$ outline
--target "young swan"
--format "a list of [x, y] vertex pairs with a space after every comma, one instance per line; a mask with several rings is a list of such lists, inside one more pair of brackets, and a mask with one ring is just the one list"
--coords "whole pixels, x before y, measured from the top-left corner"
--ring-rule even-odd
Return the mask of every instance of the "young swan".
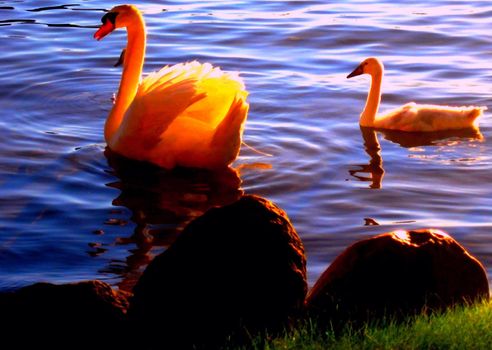
[[366, 59], [351, 73], [346, 77], [349, 78], [363, 74], [368, 74], [372, 77], [371, 85], [364, 110], [360, 116], [360, 125], [366, 127], [371, 127], [383, 129], [390, 129], [414, 132], [432, 131], [471, 128], [478, 128], [478, 123], [477, 118], [482, 115], [486, 107], [464, 106], [460, 107], [456, 107], [432, 105], [418, 105], [413, 102], [407, 104], [384, 115], [377, 115], [378, 110], [381, 98], [381, 85], [384, 72], [384, 68], [382, 63], [379, 59], [371, 57]]
[[227, 73], [207, 63], [201, 64], [196, 61], [163, 67], [160, 71], [149, 74], [141, 81], [141, 77], [146, 45], [146, 31], [143, 17], [134, 5], [121, 5], [113, 8], [101, 18], [102, 24], [93, 37], [99, 40], [118, 28], [127, 28], [128, 40], [124, 56], [120, 60], [123, 65], [122, 77], [114, 105], [107, 118], [104, 133], [105, 139], [110, 149], [129, 158], [150, 162], [165, 168], [180, 166], [200, 168], [217, 168], [229, 166], [237, 158], [242, 140], [243, 127], [248, 113], [247, 93], [243, 82], [236, 73]]

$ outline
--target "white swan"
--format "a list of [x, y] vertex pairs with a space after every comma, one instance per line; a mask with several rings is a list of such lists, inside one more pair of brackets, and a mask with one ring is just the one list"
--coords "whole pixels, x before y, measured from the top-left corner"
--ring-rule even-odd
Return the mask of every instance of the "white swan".
[[101, 18], [102, 24], [93, 37], [99, 40], [117, 28], [125, 27], [129, 35], [124, 58], [122, 54], [123, 71], [121, 81], [114, 105], [107, 118], [104, 133], [105, 139], [110, 149], [129, 158], [150, 162], [165, 168], [180, 166], [202, 168], [215, 168], [228, 166], [236, 159], [241, 145], [243, 129], [249, 106], [246, 100], [247, 94], [243, 82], [236, 73], [227, 73], [206, 63], [190, 62], [165, 67], [141, 80], [146, 44], [146, 31], [143, 17], [134, 5], [121, 5], [113, 8]]
[[486, 107], [464, 106], [460, 107], [456, 107], [433, 105], [418, 105], [412, 102], [407, 104], [384, 115], [377, 115], [378, 110], [381, 98], [381, 85], [384, 72], [384, 68], [382, 63], [379, 59], [371, 57], [366, 59], [351, 73], [346, 77], [349, 78], [363, 74], [368, 74], [372, 77], [371, 85], [364, 110], [360, 116], [359, 122], [361, 126], [407, 131], [432, 131], [456, 129], [471, 128], [478, 128], [478, 123], [477, 118], [482, 115]]

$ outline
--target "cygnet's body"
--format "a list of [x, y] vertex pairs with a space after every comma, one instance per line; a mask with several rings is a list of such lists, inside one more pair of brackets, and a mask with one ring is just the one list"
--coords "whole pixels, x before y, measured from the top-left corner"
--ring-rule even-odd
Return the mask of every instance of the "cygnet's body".
[[477, 118], [482, 115], [486, 107], [465, 106], [457, 107], [433, 105], [419, 105], [412, 102], [383, 115], [377, 115], [381, 98], [381, 85], [384, 72], [384, 67], [381, 61], [376, 58], [371, 57], [364, 60], [352, 73], [346, 77], [349, 78], [363, 74], [368, 74], [372, 77], [371, 85], [365, 107], [360, 116], [360, 125], [364, 127], [372, 127], [376, 128], [418, 132], [471, 128], [477, 128], [478, 124]]

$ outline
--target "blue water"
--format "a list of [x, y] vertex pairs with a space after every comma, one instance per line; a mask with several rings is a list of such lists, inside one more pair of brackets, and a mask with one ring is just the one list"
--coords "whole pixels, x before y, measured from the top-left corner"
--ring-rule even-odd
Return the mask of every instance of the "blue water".
[[[148, 49], [144, 72], [150, 72], [162, 66], [196, 59], [210, 62], [227, 70], [240, 71], [249, 92], [250, 111], [244, 134], [245, 142], [269, 157], [244, 146], [233, 171], [216, 174], [193, 170], [165, 171], [123, 159], [105, 150], [102, 128], [122, 71], [113, 67], [126, 41], [126, 32], [118, 31], [98, 42], [91, 38], [104, 12], [115, 4], [90, 0], [65, 4], [53, 1], [0, 1], [0, 291], [39, 281], [60, 282], [99, 279], [128, 290], [151, 259], [171, 244], [186, 224], [212, 206], [230, 203], [244, 193], [261, 195], [285, 209], [306, 246], [309, 284], [313, 284], [318, 276], [343, 249], [356, 240], [395, 229], [434, 227], [447, 231], [483, 262], [490, 275], [492, 262], [492, 111], [485, 114], [480, 123], [480, 133], [462, 132], [416, 135], [361, 131], [357, 121], [364, 104], [369, 83], [367, 77], [345, 78], [365, 56], [378, 56], [386, 65], [382, 111], [411, 101], [455, 105], [486, 105], [492, 110], [492, 2], [488, 1], [341, 1], [328, 4], [324, 1], [135, 1], [144, 13], [148, 31]], [[375, 220], [379, 225], [366, 225], [365, 217]]]

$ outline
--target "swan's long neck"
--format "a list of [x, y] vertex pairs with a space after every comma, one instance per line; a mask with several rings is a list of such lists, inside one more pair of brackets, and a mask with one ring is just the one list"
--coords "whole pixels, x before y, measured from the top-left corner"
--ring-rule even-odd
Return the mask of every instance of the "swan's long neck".
[[378, 111], [381, 98], [381, 88], [383, 73], [382, 67], [376, 71], [371, 73], [371, 84], [365, 107], [363, 111], [360, 116], [360, 120], [359, 122], [361, 126], [369, 127], [373, 127]]
[[108, 143], [119, 127], [128, 108], [136, 95], [140, 81], [145, 54], [146, 42], [146, 33], [144, 21], [140, 14], [136, 14], [135, 20], [127, 28], [128, 40], [124, 59], [122, 76], [117, 96], [113, 107], [106, 121], [104, 133], [106, 142]]

